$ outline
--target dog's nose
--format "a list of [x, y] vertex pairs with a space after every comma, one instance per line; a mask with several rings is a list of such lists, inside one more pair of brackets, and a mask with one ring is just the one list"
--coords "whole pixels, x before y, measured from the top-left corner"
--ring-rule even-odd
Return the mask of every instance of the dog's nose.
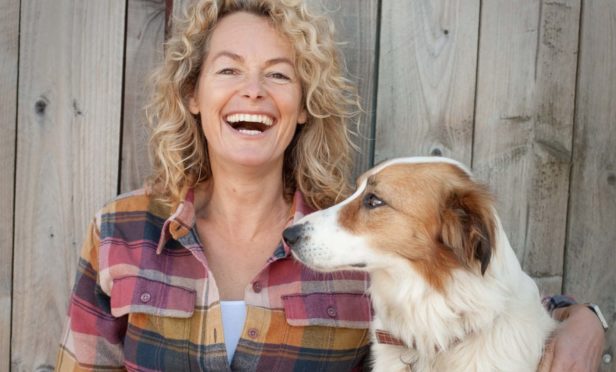
[[297, 224], [286, 228], [283, 232], [283, 238], [286, 243], [291, 247], [295, 244], [300, 240], [303, 233], [304, 228], [304, 224]]

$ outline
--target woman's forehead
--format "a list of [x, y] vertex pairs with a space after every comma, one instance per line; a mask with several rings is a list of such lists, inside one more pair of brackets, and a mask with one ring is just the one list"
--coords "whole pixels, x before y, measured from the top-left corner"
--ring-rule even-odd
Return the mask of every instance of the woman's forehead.
[[270, 19], [266, 17], [253, 14], [248, 12], [241, 11], [227, 15], [221, 19], [214, 29], [210, 40], [208, 53], [213, 57], [219, 56], [221, 52], [228, 57], [235, 59], [242, 59], [254, 56], [265, 56], [269, 59], [277, 59], [281, 61], [288, 60], [294, 63], [294, 51], [290, 41], [273, 26]]

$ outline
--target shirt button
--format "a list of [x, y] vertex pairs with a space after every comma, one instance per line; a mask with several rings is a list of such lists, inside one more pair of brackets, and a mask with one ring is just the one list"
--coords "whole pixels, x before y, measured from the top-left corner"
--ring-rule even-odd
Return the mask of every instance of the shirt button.
[[337, 312], [335, 308], [332, 306], [331, 306], [327, 308], [327, 313], [331, 318], [335, 318], [337, 316]]
[[143, 292], [140, 297], [141, 302], [146, 303], [150, 301], [151, 297], [150, 293], [146, 292]]
[[256, 293], [260, 293], [262, 289], [262, 285], [260, 281], [255, 281], [252, 286], [254, 292]]
[[251, 338], [256, 339], [258, 336], [258, 330], [256, 328], [252, 328], [248, 330], [248, 336]]

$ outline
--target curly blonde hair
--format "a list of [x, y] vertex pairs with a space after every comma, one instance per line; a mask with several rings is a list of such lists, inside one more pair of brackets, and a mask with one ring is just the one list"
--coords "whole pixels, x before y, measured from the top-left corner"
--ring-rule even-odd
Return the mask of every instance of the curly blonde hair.
[[154, 91], [146, 111], [152, 131], [150, 139], [150, 153], [154, 171], [148, 182], [148, 189], [169, 205], [179, 202], [185, 190], [211, 178], [211, 173], [207, 151], [207, 142], [197, 119], [188, 111], [188, 100], [196, 85], [212, 32], [221, 18], [235, 12], [244, 11], [268, 18], [275, 29], [290, 40], [296, 56], [296, 69], [301, 82], [303, 99], [309, 117], [306, 124], [300, 126], [284, 155], [283, 181], [286, 198], [291, 199], [294, 190], [299, 189], [312, 208], [324, 208], [341, 200], [349, 192], [348, 179], [351, 162], [351, 143], [346, 121], [360, 110], [355, 89], [344, 76], [337, 46], [333, 38], [334, 28], [330, 19], [312, 13], [301, 0], [197, 0], [173, 21], [174, 31], [167, 43], [163, 65], [153, 75]]

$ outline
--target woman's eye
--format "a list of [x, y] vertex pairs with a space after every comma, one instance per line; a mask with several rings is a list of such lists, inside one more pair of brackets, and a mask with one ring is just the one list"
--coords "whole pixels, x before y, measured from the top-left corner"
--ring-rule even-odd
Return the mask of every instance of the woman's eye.
[[278, 72], [272, 72], [274, 73], [270, 73], [269, 76], [275, 79], [280, 80], [285, 80], [287, 81], [291, 79], [286, 75], [282, 73]]
[[237, 71], [235, 69], [229, 68], [223, 68], [217, 72], [217, 74], [222, 75], [232, 75], [236, 73]]
[[377, 208], [385, 205], [385, 202], [377, 197], [377, 196], [371, 193], [365, 195], [363, 200], [363, 204], [366, 208], [371, 209]]

